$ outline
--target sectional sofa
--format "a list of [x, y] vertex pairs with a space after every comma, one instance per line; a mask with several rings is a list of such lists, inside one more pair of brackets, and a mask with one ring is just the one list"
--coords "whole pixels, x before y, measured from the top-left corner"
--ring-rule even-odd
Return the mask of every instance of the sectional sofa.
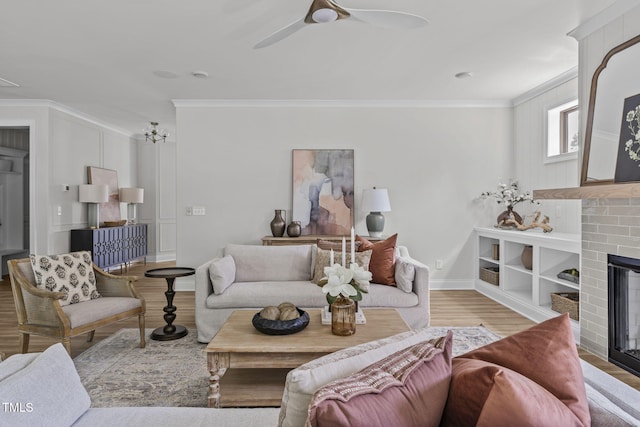
[[[267, 426], [300, 427], [305, 424], [309, 405], [316, 391], [337, 379], [346, 378], [397, 353], [424, 343], [434, 337], [428, 328], [417, 331], [411, 331], [336, 352], [312, 361], [288, 373], [281, 408], [228, 408], [224, 409], [148, 407], [110, 408], [91, 408], [90, 398], [81, 383], [72, 361], [62, 344], [56, 344], [41, 353], [15, 354], [0, 364], [0, 426], [92, 426], [134, 426], [138, 427], [201, 426], [208, 425], [241, 427], [246, 426]], [[640, 392], [583, 361], [579, 361], [577, 373], [584, 376], [584, 386], [592, 425], [611, 427], [640, 425], [640, 411], [637, 406], [640, 401]], [[542, 335], [539, 329], [528, 335], [549, 337], [543, 352], [553, 362], [558, 353], [545, 353], [559, 340], [550, 336], [558, 327], [552, 323]], [[375, 419], [361, 419], [365, 425], [375, 425]], [[572, 362], [566, 358], [558, 362], [564, 365]], [[423, 401], [431, 403], [433, 391], [428, 391], [430, 398]], [[483, 353], [483, 349], [479, 349], [471, 359]], [[568, 325], [565, 336], [572, 336]], [[449, 390], [448, 401], [455, 401]], [[399, 407], [399, 411], [406, 411], [411, 407]], [[455, 386], [455, 379], [451, 379], [451, 386]]]

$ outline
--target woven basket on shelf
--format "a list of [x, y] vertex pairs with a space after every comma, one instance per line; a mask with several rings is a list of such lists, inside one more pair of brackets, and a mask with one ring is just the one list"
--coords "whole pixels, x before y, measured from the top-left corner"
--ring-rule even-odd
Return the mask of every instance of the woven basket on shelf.
[[577, 321], [579, 320], [579, 292], [565, 292], [563, 293], [551, 293], [551, 300], [552, 302], [551, 309], [559, 313], [569, 313], [570, 318]]
[[499, 267], [480, 267], [480, 279], [486, 282], [490, 283], [494, 285], [499, 285]]

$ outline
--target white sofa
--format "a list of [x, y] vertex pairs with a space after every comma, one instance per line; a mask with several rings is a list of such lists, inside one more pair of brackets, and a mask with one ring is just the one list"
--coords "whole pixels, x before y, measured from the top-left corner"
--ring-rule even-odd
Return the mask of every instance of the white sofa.
[[[225, 249], [223, 258], [215, 258], [196, 268], [195, 291], [196, 324], [199, 342], [208, 343], [221, 327], [233, 310], [242, 309], [260, 309], [266, 306], [279, 304], [285, 301], [289, 301], [302, 308], [319, 308], [327, 305], [326, 299], [319, 286], [312, 282], [317, 249], [315, 245], [269, 246], [245, 245], [230, 244]], [[396, 257], [414, 266], [415, 271], [410, 292], [406, 292], [396, 287], [372, 283], [369, 291], [360, 303], [362, 307], [396, 308], [410, 327], [416, 329], [429, 325], [429, 271], [428, 267], [411, 258], [406, 248], [401, 246], [396, 248]]]
[[[175, 407], [137, 407], [91, 408], [90, 398], [81, 383], [72, 361], [62, 344], [56, 344], [41, 353], [15, 354], [0, 364], [0, 427], [27, 426], [31, 427], [82, 426], [92, 427], [109, 426], [162, 427], [203, 426], [207, 425], [240, 427], [263, 426], [302, 427], [306, 416], [306, 408], [314, 391], [319, 387], [337, 378], [346, 376], [401, 349], [432, 336], [428, 330], [412, 331], [336, 352], [307, 363], [289, 373], [281, 408], [230, 408], [220, 409]], [[598, 427], [640, 426], [640, 391], [634, 389], [581, 360], [593, 426]]]

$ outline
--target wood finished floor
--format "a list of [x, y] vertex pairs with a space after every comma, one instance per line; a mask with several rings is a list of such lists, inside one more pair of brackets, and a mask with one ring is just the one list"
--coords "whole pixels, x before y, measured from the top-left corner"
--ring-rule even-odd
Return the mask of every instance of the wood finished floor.
[[[476, 291], [431, 291], [431, 326], [472, 326], [483, 325], [500, 335], [507, 336], [523, 330], [536, 323], [486, 297]], [[164, 294], [167, 282], [163, 279], [152, 279], [144, 277], [144, 272], [149, 269], [176, 265], [173, 261], [162, 263], [133, 264], [125, 274], [139, 276], [136, 287], [144, 297], [147, 305], [146, 328], [155, 328], [165, 325], [162, 308], [167, 304]], [[17, 320], [10, 283], [7, 275], [0, 282], [0, 351], [8, 356], [19, 352], [19, 342], [17, 330]], [[101, 340], [111, 335], [122, 328], [137, 328], [137, 316], [96, 330], [93, 343], [86, 342], [86, 336], [74, 337], [71, 342], [72, 353], [74, 357]], [[175, 324], [195, 328], [195, 315], [194, 292], [177, 292], [173, 303], [177, 307]], [[601, 359], [580, 349], [580, 356], [584, 359], [640, 391], [640, 379]], [[30, 351], [41, 351], [57, 341], [45, 337], [31, 336]], [[111, 272], [118, 275], [120, 270], [115, 270]]]

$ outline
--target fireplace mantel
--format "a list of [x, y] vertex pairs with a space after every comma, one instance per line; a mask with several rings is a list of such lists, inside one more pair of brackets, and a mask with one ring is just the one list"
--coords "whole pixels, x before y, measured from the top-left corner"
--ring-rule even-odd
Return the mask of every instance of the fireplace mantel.
[[533, 190], [533, 198], [537, 200], [546, 199], [602, 199], [631, 198], [640, 197], [640, 183], [628, 183], [624, 184], [613, 184], [595, 185], [567, 188], [549, 189]]

